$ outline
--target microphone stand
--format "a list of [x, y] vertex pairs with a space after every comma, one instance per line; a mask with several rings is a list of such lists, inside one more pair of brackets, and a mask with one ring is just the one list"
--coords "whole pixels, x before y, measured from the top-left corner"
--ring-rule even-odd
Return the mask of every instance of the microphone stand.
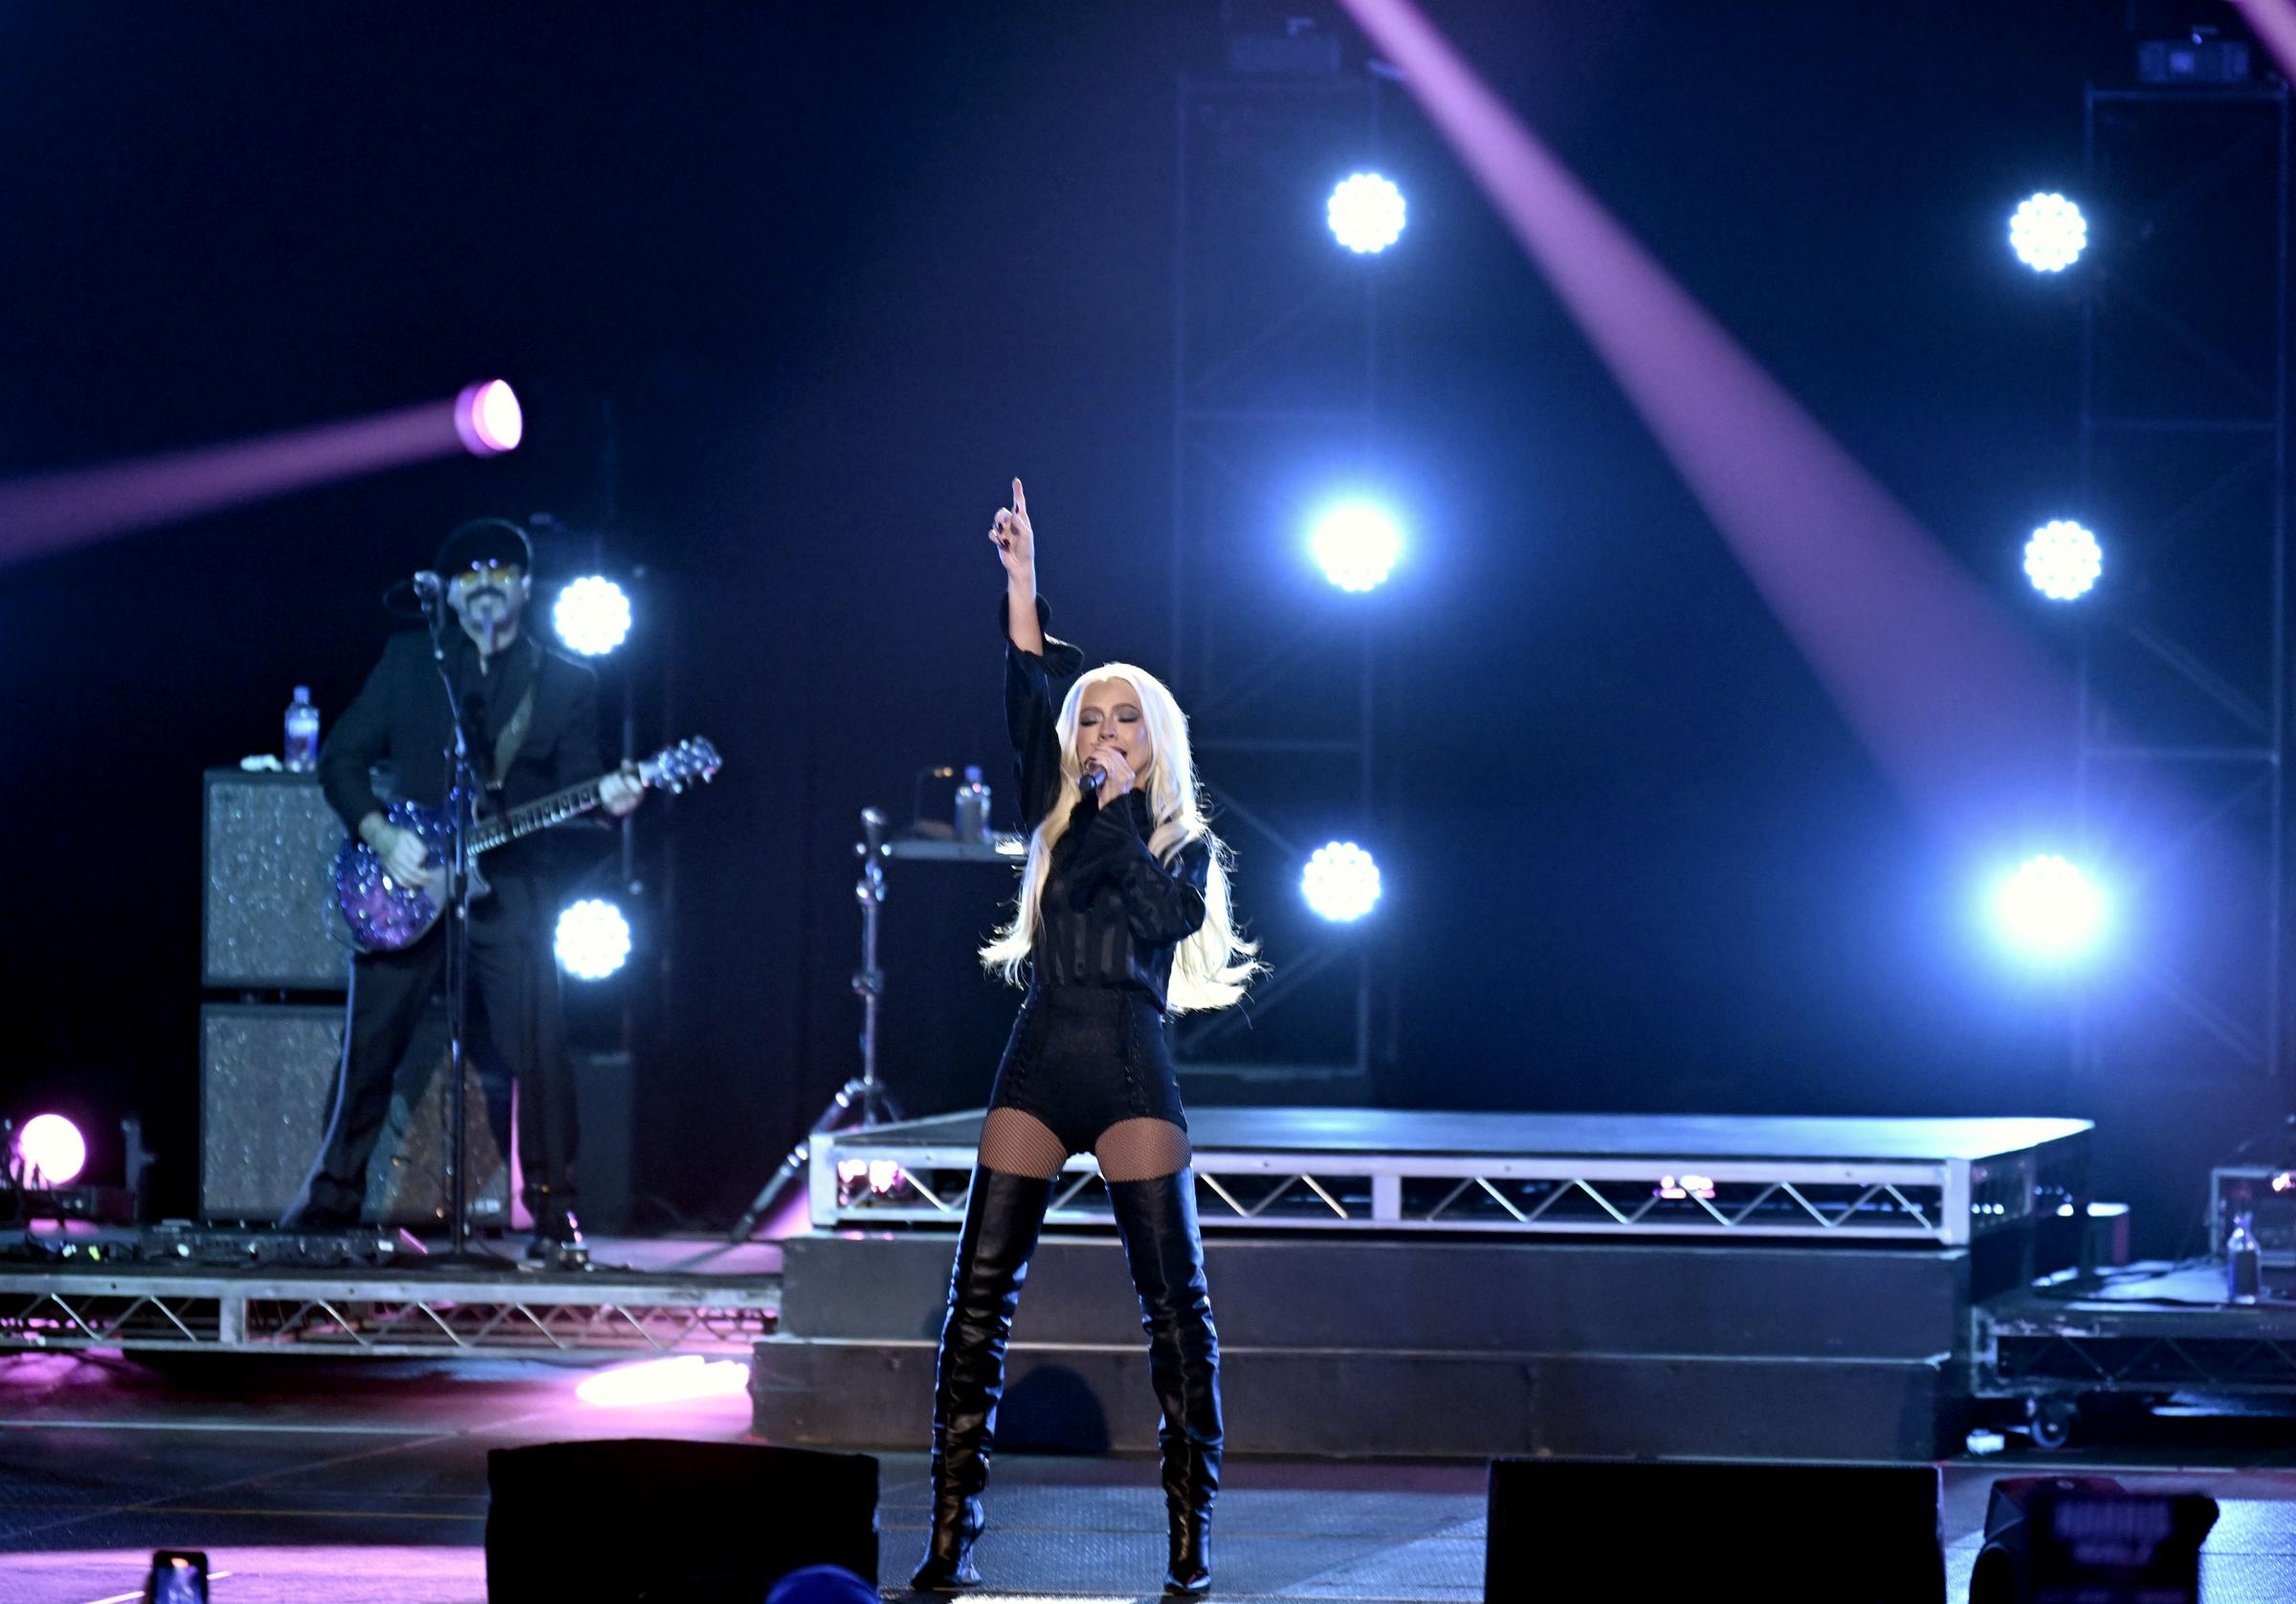
[[860, 1109], [860, 1129], [899, 1120], [899, 1110], [877, 1076], [878, 1019], [885, 977], [878, 961], [879, 918], [885, 896], [884, 860], [886, 815], [876, 807], [865, 807], [860, 814], [865, 839], [853, 846], [863, 865], [854, 892], [862, 913], [862, 964], [851, 977], [851, 988], [862, 1003], [863, 1017], [859, 1042], [862, 1073], [847, 1081], [831, 1098], [804, 1138], [787, 1154], [728, 1233], [728, 1242], [738, 1245], [748, 1241], [784, 1189], [809, 1167], [812, 1142], [841, 1126], [853, 1109]]
[[472, 885], [468, 846], [478, 786], [471, 759], [462, 702], [455, 689], [447, 659], [448, 608], [443, 586], [426, 601], [425, 615], [434, 660], [449, 705], [453, 730], [447, 806], [451, 834], [447, 870], [446, 985], [449, 1038], [450, 1171], [449, 1176], [450, 1244], [447, 1252], [429, 1261], [433, 1264], [500, 1264], [499, 1256], [470, 1248], [467, 1212], [468, 1162], [466, 1077], [470, 975], [470, 932], [468, 923]]

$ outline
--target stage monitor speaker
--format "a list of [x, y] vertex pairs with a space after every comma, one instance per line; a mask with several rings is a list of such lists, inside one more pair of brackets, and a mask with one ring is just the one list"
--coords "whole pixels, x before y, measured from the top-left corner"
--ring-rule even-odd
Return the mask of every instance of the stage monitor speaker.
[[2215, 1500], [2203, 1494], [2132, 1491], [2112, 1478], [2032, 1478], [1998, 1479], [1991, 1487], [1983, 1546], [1974, 1567], [1968, 1604], [2199, 1604], [2199, 1549], [2220, 1513]]
[[221, 770], [209, 770], [205, 778], [202, 964], [204, 987], [222, 990], [344, 990], [350, 951], [329, 931], [328, 867], [345, 833], [312, 775]]
[[1746, 1596], [1779, 1604], [1943, 1604], [1946, 1588], [1940, 1516], [1940, 1474], [1933, 1465], [1854, 1465], [1499, 1459], [1490, 1473], [1485, 1597], [1495, 1604], [1553, 1597], [1624, 1598]]
[[[201, 1009], [200, 1219], [210, 1222], [276, 1220], [295, 1199], [324, 1137], [338, 1074], [344, 1017], [342, 1005], [208, 1004]], [[445, 1177], [450, 1129], [444, 1010], [432, 1004], [396, 1072], [389, 1113], [368, 1172], [367, 1219], [412, 1226], [435, 1224], [446, 1219]], [[489, 1125], [475, 1065], [465, 1068], [473, 1222], [482, 1226], [508, 1223], [509, 1176]]]
[[760, 1604], [778, 1578], [809, 1565], [841, 1565], [873, 1585], [877, 1576], [878, 1462], [872, 1457], [743, 1443], [636, 1439], [556, 1443], [490, 1450], [487, 1460], [491, 1499], [484, 1537], [489, 1604], [578, 1599], [596, 1604], [674, 1599], [698, 1604]]

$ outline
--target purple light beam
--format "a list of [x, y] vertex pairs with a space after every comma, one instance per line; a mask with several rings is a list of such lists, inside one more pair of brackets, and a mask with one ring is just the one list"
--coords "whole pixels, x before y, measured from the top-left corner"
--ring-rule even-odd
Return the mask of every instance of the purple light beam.
[[[431, 402], [361, 418], [122, 462], [32, 476], [0, 486], [0, 566], [226, 508], [263, 501], [288, 493], [464, 451], [464, 391], [458, 401]], [[490, 440], [493, 451], [511, 449]]]
[[1991, 597], [1651, 257], [1492, 93], [1408, 0], [1342, 0], [1454, 148], [1607, 364], [1843, 714], [1895, 784], [1935, 823], [1955, 830], [2064, 789], [2075, 708], [2069, 678], [2010, 622]]
[[2285, 71], [2296, 78], [2296, 5], [2289, 0], [2229, 0], [2233, 10], [2241, 12]]

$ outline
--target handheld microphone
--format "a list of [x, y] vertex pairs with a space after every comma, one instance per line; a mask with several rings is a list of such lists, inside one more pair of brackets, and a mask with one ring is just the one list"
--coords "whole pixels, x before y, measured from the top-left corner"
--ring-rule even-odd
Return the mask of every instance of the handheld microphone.
[[1096, 798], [1100, 787], [1106, 777], [1105, 772], [1096, 766], [1089, 766], [1084, 769], [1079, 778], [1079, 784], [1085, 796]]

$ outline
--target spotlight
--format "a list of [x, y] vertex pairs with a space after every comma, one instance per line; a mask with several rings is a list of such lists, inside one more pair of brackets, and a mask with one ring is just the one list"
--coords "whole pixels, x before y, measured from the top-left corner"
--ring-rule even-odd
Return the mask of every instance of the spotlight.
[[622, 967], [631, 949], [631, 934], [626, 917], [613, 903], [594, 897], [578, 900], [562, 911], [555, 928], [555, 954], [563, 969], [582, 980], [599, 980], [610, 976]]
[[1405, 224], [1405, 198], [1392, 182], [1376, 172], [1357, 172], [1337, 184], [1327, 204], [1327, 221], [1337, 242], [1358, 254], [1380, 253], [1398, 239]]
[[62, 1114], [41, 1113], [28, 1120], [15, 1136], [14, 1155], [24, 1186], [33, 1190], [68, 1187], [80, 1175], [87, 1158], [86, 1141], [77, 1127]]
[[1367, 501], [1351, 501], [1330, 508], [1317, 518], [1311, 539], [1311, 552], [1331, 583], [1350, 592], [1368, 592], [1386, 579], [1399, 557], [1402, 538], [1394, 518], [1383, 509]]
[[1302, 873], [1301, 890], [1311, 908], [1322, 918], [1335, 922], [1352, 922], [1369, 912], [1381, 894], [1380, 873], [1372, 856], [1354, 843], [1334, 843], [1318, 847], [1311, 856]]
[[633, 618], [628, 595], [614, 581], [599, 576], [583, 576], [572, 581], [562, 589], [553, 609], [553, 624], [563, 645], [585, 656], [598, 656], [611, 651], [627, 638]]
[[2064, 195], [2053, 192], [2041, 192], [2026, 199], [2017, 209], [2010, 222], [2009, 235], [2012, 249], [2020, 260], [2039, 273], [2062, 272], [2081, 255], [2086, 241], [2086, 224], [2078, 207]]
[[466, 450], [473, 455], [485, 456], [507, 452], [519, 446], [523, 433], [522, 409], [509, 383], [499, 379], [467, 386], [460, 394], [455, 406], [455, 428]]
[[2086, 593], [2101, 576], [2102, 553], [2096, 536], [2076, 521], [2061, 519], [2048, 522], [2034, 531], [2024, 548], [2023, 569], [2037, 590], [2054, 601], [2071, 601]]
[[2087, 950], [2101, 934], [2106, 918], [2105, 899], [2078, 867], [2060, 855], [2039, 855], [2026, 860], [1998, 885], [1994, 897], [1994, 914], [1999, 929], [2012, 945], [2036, 957], [2049, 959], [2073, 957]]

